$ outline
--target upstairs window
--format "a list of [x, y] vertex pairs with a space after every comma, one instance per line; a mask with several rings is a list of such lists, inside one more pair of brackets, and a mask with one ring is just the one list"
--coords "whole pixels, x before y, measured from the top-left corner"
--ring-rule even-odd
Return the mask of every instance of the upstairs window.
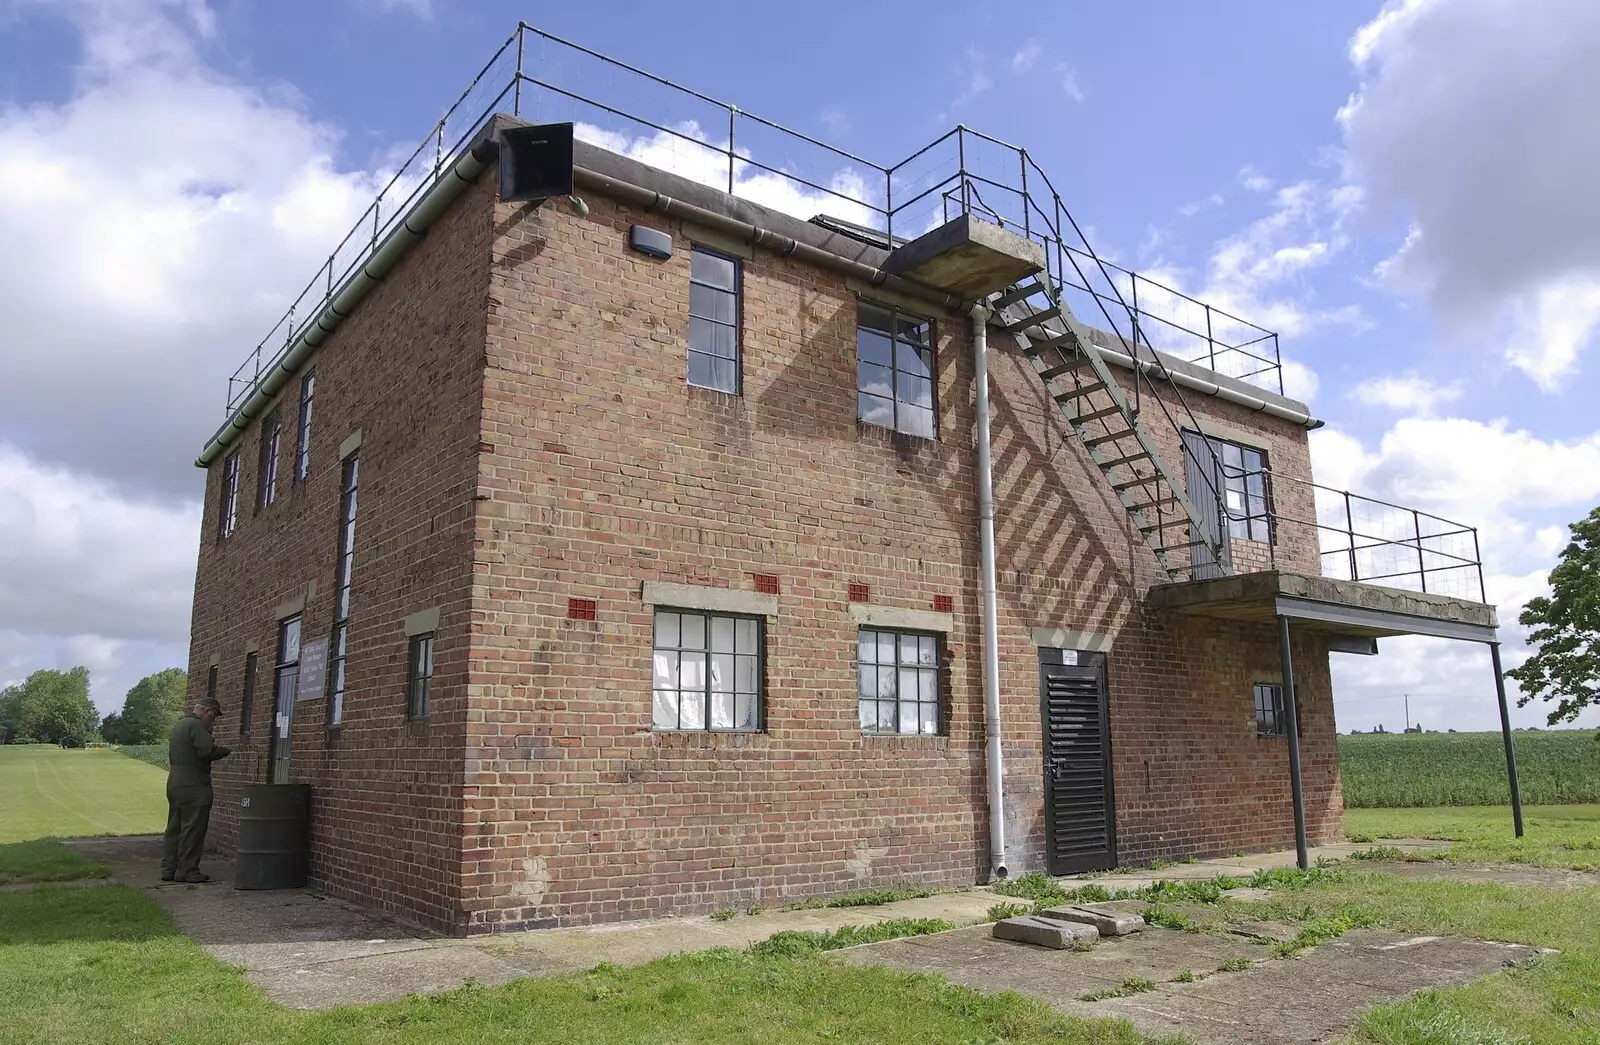
[[[1190, 452], [1202, 457], [1211, 456], [1195, 450], [1193, 444], [1200, 440], [1210, 449], [1215, 458], [1196, 462], [1197, 466], [1213, 476], [1206, 488], [1190, 491], [1191, 498], [1221, 496], [1230, 536], [1237, 539], [1265, 542], [1271, 541], [1271, 495], [1267, 475], [1267, 458], [1262, 450], [1210, 436], [1199, 436], [1185, 432], [1184, 438]], [[1201, 512], [1207, 511], [1203, 506], [1196, 506]]]
[[359, 454], [353, 453], [343, 461], [341, 484], [340, 525], [338, 537], [335, 588], [334, 622], [329, 667], [330, 686], [328, 709], [328, 722], [331, 727], [342, 724], [343, 701], [346, 690], [346, 674], [349, 645], [349, 625], [359, 470]]
[[760, 729], [763, 637], [760, 618], [722, 614], [660, 610], [655, 615], [653, 650], [654, 674], [652, 725], [657, 731], [755, 731]]
[[309, 474], [312, 413], [315, 380], [313, 371], [308, 370], [301, 379], [300, 388], [294, 480], [297, 483], [304, 481]]
[[740, 391], [740, 264], [738, 260], [695, 246], [691, 253], [690, 314], [688, 363], [688, 384], [737, 395]]
[[223, 464], [219, 510], [218, 534], [222, 539], [229, 536], [237, 529], [238, 513], [238, 489], [240, 464], [239, 453], [236, 449], [226, 457]]
[[863, 302], [858, 305], [858, 420], [913, 436], [933, 439], [936, 433], [934, 387], [934, 365], [931, 321]]
[[408, 659], [408, 719], [421, 720], [428, 717], [431, 680], [433, 673], [433, 633], [413, 636], [410, 640]]
[[275, 410], [263, 420], [261, 439], [257, 510], [269, 506], [275, 502], [277, 494], [278, 464], [282, 426], [280, 414]]

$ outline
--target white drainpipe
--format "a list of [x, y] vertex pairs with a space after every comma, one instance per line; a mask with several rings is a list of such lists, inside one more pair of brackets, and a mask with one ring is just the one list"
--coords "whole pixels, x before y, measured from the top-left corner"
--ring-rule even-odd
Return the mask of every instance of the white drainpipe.
[[997, 609], [993, 482], [991, 459], [986, 325], [990, 310], [978, 304], [971, 309], [976, 411], [975, 428], [978, 470], [978, 510], [981, 550], [981, 582], [983, 605], [983, 653], [987, 784], [990, 836], [991, 880], [1004, 879], [1009, 874], [1006, 857], [1004, 795], [997, 626]]

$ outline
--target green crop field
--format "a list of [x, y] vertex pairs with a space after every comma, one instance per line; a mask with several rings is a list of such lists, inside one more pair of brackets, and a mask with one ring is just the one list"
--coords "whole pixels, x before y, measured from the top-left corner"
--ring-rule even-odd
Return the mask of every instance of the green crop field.
[[[1502, 737], [1497, 731], [1480, 733], [1378, 734], [1340, 735], [1339, 740], [1344, 801], [1348, 808], [1418, 807], [1502, 805], [1510, 802]], [[1528, 806], [1600, 802], [1600, 743], [1594, 730], [1554, 730], [1513, 733], [1523, 800]]]
[[64, 750], [51, 745], [0, 745], [0, 844], [49, 837], [161, 833], [166, 824], [165, 771], [107, 748]]

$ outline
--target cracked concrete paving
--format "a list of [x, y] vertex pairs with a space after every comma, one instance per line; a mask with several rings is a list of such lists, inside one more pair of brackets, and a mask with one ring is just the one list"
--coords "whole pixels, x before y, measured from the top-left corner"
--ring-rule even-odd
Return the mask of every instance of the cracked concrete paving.
[[[1189, 933], [1152, 927], [1134, 936], [1105, 939], [1088, 952], [1056, 951], [993, 940], [984, 926], [857, 948], [840, 953], [846, 961], [937, 974], [982, 991], [1013, 990], [1042, 1000], [1064, 1012], [1078, 1016], [1128, 1019], [1141, 1031], [1155, 1035], [1181, 1033], [1204, 1045], [1295, 1045], [1322, 1042], [1347, 1030], [1359, 1014], [1373, 1004], [1401, 1000], [1420, 989], [1460, 984], [1539, 954], [1534, 947], [1464, 939], [1416, 936], [1375, 930], [1358, 930], [1290, 959], [1271, 959], [1265, 941], [1232, 934]], [[1085, 994], [1117, 987], [1132, 976], [1154, 981], [1157, 989], [1124, 997], [1084, 1002]], [[1252, 959], [1251, 967], [1239, 972], [1217, 972], [1222, 963], [1235, 958]], [[1204, 978], [1186, 984], [1173, 981], [1184, 969]]]
[[826, 930], [899, 918], [942, 918], [959, 926], [979, 921], [1000, 897], [985, 889], [974, 889], [873, 907], [788, 911], [772, 909], [754, 917], [741, 913], [726, 922], [700, 916], [454, 938], [431, 933], [308, 890], [234, 891], [231, 863], [210, 857], [202, 865], [216, 881], [196, 886], [159, 882], [160, 838], [81, 839], [71, 843], [77, 850], [111, 865], [116, 879], [144, 890], [167, 911], [177, 927], [219, 959], [244, 968], [246, 977], [283, 1005], [304, 1009], [371, 1003], [454, 988], [468, 982], [492, 985], [520, 978], [586, 970], [605, 960], [620, 965], [641, 964], [674, 954], [722, 947], [741, 948], [784, 930]]

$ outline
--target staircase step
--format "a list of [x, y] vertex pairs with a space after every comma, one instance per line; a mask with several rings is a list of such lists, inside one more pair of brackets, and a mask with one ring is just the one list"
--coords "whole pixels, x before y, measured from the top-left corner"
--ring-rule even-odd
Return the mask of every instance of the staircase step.
[[1015, 286], [1003, 292], [997, 297], [991, 299], [988, 306], [993, 310], [998, 311], [1018, 302], [1026, 299], [1044, 291], [1044, 287], [1035, 280]]
[[1179, 503], [1179, 498], [1176, 494], [1165, 497], [1161, 497], [1150, 501], [1127, 505], [1127, 510], [1132, 511], [1140, 511], [1161, 505]]
[[[1046, 331], [1049, 336], [1036, 339], [1030, 336], [1030, 345], [1023, 351], [1027, 355], [1032, 356], [1053, 348], [1059, 348], [1066, 346], [1076, 348], [1077, 337], [1070, 331], [1058, 334]], [[1089, 365], [1086, 358], [1083, 365]]]
[[1104, 444], [1135, 436], [1134, 429], [1128, 428], [1119, 432], [1081, 440], [1086, 447], [1094, 448]]
[[1099, 467], [1103, 470], [1117, 467], [1138, 461], [1150, 459], [1150, 454], [1142, 449], [1136, 453], [1100, 463]]
[[1203, 546], [1209, 543], [1201, 539], [1177, 543], [1167, 543], [1163, 542], [1161, 546], [1161, 551], [1170, 551]]
[[[1153, 524], [1147, 524], [1139, 525], [1138, 528], [1147, 535], [1160, 532], [1177, 526], [1189, 526], [1190, 522], [1187, 517], [1166, 521], [1159, 521]], [[1178, 547], [1175, 545], [1167, 545], [1163, 544], [1164, 548]]]
[[1025, 332], [1027, 328], [1039, 326], [1048, 321], [1061, 317], [1061, 308], [1057, 305], [1050, 308], [1033, 314], [1006, 325], [1002, 329], [1009, 333], [1021, 331]]
[[1111, 407], [1076, 416], [1071, 420], [1077, 424], [1082, 424], [1098, 419], [1115, 415], [1120, 415], [1122, 411], [1121, 407], [1115, 405]]
[[1105, 389], [1106, 385], [1102, 382], [1096, 382], [1091, 384], [1074, 388], [1055, 396], [1055, 402], [1062, 403], [1084, 397]]
[[1111, 487], [1114, 491], [1121, 492], [1135, 487], [1148, 485], [1154, 482], [1158, 482], [1162, 479], [1158, 474], [1140, 475], [1136, 479], [1112, 483]]
[[1047, 381], [1055, 379], [1090, 365], [1090, 361], [1085, 357], [1079, 356], [1063, 364], [1038, 372], [1041, 379]]

